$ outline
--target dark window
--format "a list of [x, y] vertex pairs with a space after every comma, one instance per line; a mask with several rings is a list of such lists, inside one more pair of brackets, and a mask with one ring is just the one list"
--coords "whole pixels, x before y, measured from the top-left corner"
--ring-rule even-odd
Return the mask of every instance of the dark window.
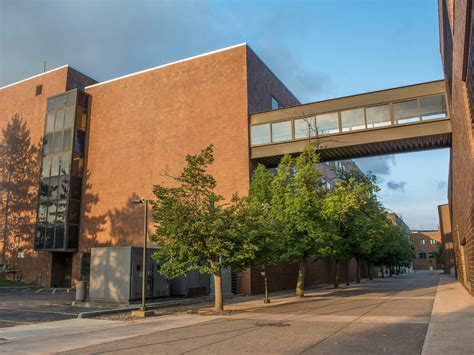
[[50, 226], [46, 227], [45, 241], [44, 246], [45, 249], [49, 249], [53, 248], [54, 236], [54, 228], [53, 226]]
[[70, 249], [77, 249], [78, 247], [78, 243], [79, 227], [76, 225], [70, 225], [68, 230], [67, 243], [67, 248]]
[[42, 90], [43, 86], [42, 85], [38, 85], [36, 86], [35, 95], [38, 96], [42, 94]]
[[426, 259], [426, 253], [424, 252], [419, 252], [419, 259]]
[[71, 180], [70, 188], [71, 190], [71, 199], [75, 199], [77, 200], [81, 199], [82, 183], [82, 178], [78, 177], [72, 177]]
[[38, 226], [36, 227], [35, 244], [35, 249], [42, 249], [44, 248], [45, 230], [43, 226]]
[[80, 209], [80, 201], [71, 201], [69, 202], [68, 215], [68, 222], [73, 223], [79, 223]]
[[58, 225], [54, 228], [56, 229], [55, 234], [55, 239], [54, 248], [57, 249], [63, 249], [64, 247], [64, 234], [65, 230], [64, 229], [64, 225]]
[[84, 154], [85, 150], [85, 132], [78, 130], [76, 130], [75, 133], [74, 148], [74, 152], [76, 152]]
[[431, 259], [436, 257], [436, 252], [429, 252], [429, 258]]

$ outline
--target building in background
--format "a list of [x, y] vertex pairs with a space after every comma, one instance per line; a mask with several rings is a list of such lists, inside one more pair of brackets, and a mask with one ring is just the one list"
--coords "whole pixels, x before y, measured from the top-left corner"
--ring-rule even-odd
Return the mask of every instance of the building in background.
[[441, 244], [441, 235], [439, 230], [419, 230], [417, 231], [412, 231], [410, 238], [414, 248], [413, 269], [415, 270], [429, 270], [442, 269], [442, 264], [437, 262], [439, 259], [438, 255]]
[[411, 231], [407, 224], [406, 224], [400, 216], [394, 212], [387, 211], [386, 214], [387, 218], [395, 225], [399, 227], [401, 230], [405, 232], [407, 236], [411, 234]]
[[473, 0], [439, 0], [440, 47], [447, 91], [448, 103], [451, 114], [452, 140], [449, 185], [448, 189], [449, 193], [448, 200], [451, 219], [452, 235], [458, 279], [474, 297], [474, 288], [472, 284], [474, 280], [474, 121], [474, 8]]
[[438, 210], [440, 223], [439, 229], [440, 229], [442, 245], [443, 246], [442, 253], [443, 266], [445, 274], [455, 274], [455, 256], [454, 251], [452, 234], [450, 213], [448, 204], [438, 206]]

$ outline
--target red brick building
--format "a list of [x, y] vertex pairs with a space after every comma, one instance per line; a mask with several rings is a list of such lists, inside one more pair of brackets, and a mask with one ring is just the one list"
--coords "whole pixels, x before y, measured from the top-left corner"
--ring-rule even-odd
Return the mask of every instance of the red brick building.
[[[22, 279], [48, 286], [69, 286], [79, 279], [88, 279], [90, 264], [90, 248], [100, 246], [142, 246], [142, 210], [129, 201], [139, 196], [152, 199], [152, 185], [169, 181], [166, 175], [177, 175], [183, 166], [185, 154], [196, 153], [212, 142], [215, 147], [215, 162], [211, 170], [218, 183], [218, 192], [228, 198], [236, 192], [242, 195], [247, 193], [253, 164], [249, 157], [249, 113], [296, 105], [300, 103], [247, 45], [243, 44], [99, 83], [67, 66], [55, 69], [4, 87], [0, 89], [0, 128], [5, 129], [16, 115], [21, 116], [29, 132], [29, 144], [38, 148], [38, 156], [32, 157], [30, 173], [34, 178], [29, 189], [35, 201], [16, 210], [11, 209], [0, 217], [5, 254], [2, 263], [19, 272]], [[268, 270], [271, 290], [295, 287], [297, 274], [297, 265], [277, 265]], [[307, 285], [331, 281], [334, 274], [333, 262], [320, 260], [307, 264]], [[238, 275], [236, 291], [248, 294], [262, 292], [263, 281], [259, 270], [248, 270]], [[341, 278], [355, 280], [355, 262], [350, 261]], [[12, 225], [13, 215], [27, 216], [20, 229]], [[2, 207], [12, 197], [2, 191]], [[10, 179], [4, 169], [1, 178]]]
[[448, 94], [448, 103], [451, 111], [452, 143], [449, 186], [449, 207], [451, 219], [452, 237], [455, 254], [457, 276], [460, 282], [474, 295], [474, 289], [472, 285], [474, 280], [474, 137], [474, 17], [473, 13], [474, 7], [472, 0], [439, 0], [440, 46]]
[[414, 250], [414, 256], [412, 264], [414, 270], [428, 270], [441, 269], [443, 264], [437, 263], [437, 255], [439, 251], [439, 247], [441, 244], [441, 235], [439, 230], [428, 230], [424, 231], [412, 231], [410, 237]]

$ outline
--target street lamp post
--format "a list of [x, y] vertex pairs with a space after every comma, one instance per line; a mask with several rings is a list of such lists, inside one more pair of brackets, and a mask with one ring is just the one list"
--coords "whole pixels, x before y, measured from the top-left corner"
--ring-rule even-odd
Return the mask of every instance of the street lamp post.
[[148, 228], [148, 200], [143, 198], [137, 199], [132, 199], [132, 204], [144, 204], [144, 229], [143, 252], [143, 258], [142, 265], [143, 263], [142, 278], [142, 296], [140, 310], [144, 317], [147, 310], [146, 305], [146, 298], [147, 276], [147, 250]]

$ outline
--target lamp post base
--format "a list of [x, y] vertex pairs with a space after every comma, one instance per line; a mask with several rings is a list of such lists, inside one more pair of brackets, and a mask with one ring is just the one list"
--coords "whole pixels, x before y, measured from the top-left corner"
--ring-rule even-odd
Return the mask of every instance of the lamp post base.
[[132, 311], [132, 316], [141, 317], [139, 318], [144, 318], [149, 317], [154, 315], [156, 313], [152, 310], [136, 310]]

